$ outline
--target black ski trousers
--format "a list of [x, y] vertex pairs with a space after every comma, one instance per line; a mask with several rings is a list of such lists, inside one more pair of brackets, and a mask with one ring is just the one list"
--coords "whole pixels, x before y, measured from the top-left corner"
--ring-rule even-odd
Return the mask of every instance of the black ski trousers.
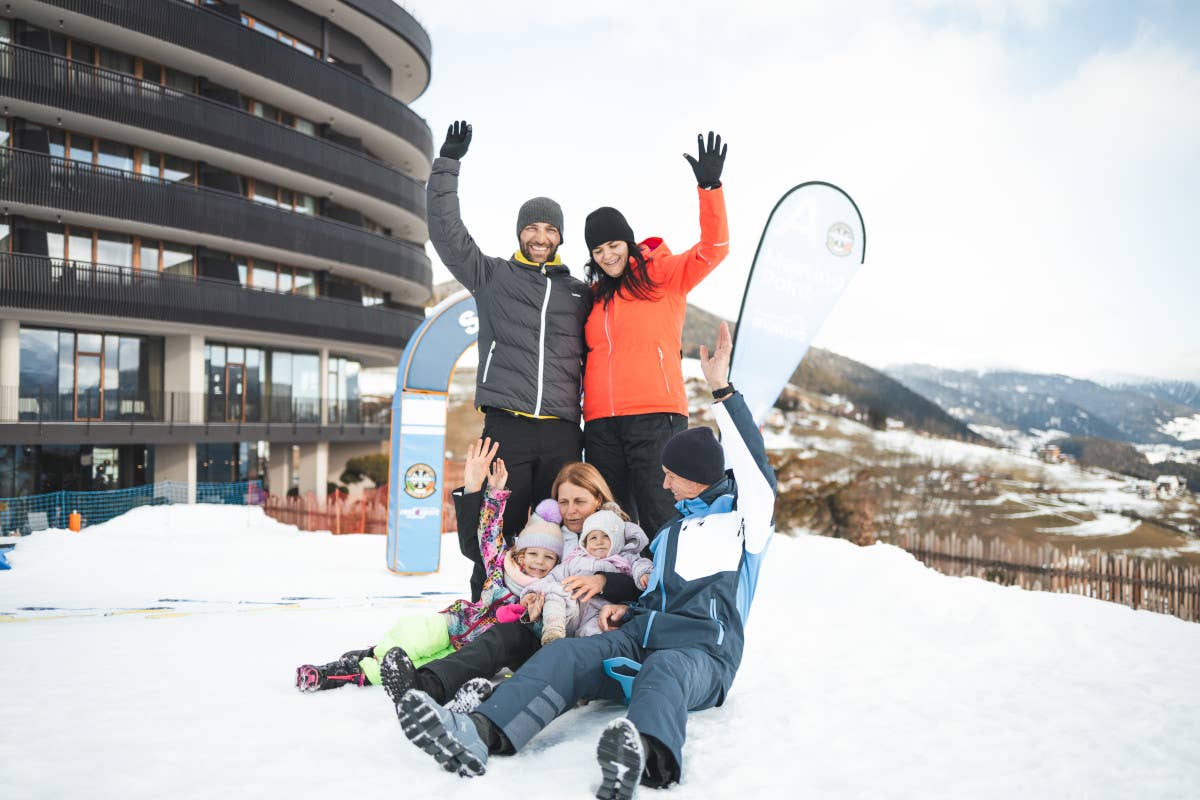
[[679, 414], [662, 412], [599, 418], [585, 423], [584, 440], [586, 460], [597, 468], [605, 479], [622, 509], [643, 528], [648, 537], [652, 540], [664, 524], [676, 515], [673, 495], [662, 486], [661, 454], [666, 443], [673, 435], [687, 428], [687, 418]]

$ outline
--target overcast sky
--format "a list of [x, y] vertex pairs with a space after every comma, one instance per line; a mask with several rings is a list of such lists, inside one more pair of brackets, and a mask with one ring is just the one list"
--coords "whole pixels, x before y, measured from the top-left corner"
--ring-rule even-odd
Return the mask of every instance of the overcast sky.
[[[461, 192], [466, 223], [485, 252], [502, 256], [515, 249], [515, 210], [531, 195], [557, 198], [566, 213], [563, 259], [582, 278], [584, 216], [602, 204], [622, 209], [639, 238], [660, 234], [676, 252], [699, 237], [693, 175], [682, 157], [700, 131], [717, 130], [730, 144], [724, 179], [731, 226], [732, 254], [689, 298], [703, 308], [734, 318], [766, 216], [780, 196], [795, 183], [820, 179], [842, 186], [861, 208], [867, 231], [866, 262], [815, 343], [874, 366], [911, 362], [974, 368], [1004, 367], [1084, 376], [1119, 373], [1200, 380], [1200, 4], [1191, 2], [1061, 2], [1056, 0], [862, 1], [844, 5], [824, 2], [528, 2], [480, 3], [463, 0], [408, 0], [403, 4], [425, 25], [433, 41], [432, 85], [413, 107], [430, 122], [438, 149], [450, 121], [464, 117], [474, 125], [474, 142], [463, 164]], [[449, 277], [430, 249], [437, 281]]]

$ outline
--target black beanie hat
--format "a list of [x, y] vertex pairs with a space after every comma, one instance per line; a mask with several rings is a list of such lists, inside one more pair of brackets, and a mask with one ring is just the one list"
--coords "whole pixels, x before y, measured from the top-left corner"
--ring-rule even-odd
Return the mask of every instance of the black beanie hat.
[[556, 228], [559, 232], [561, 242], [563, 235], [563, 213], [559, 204], [550, 198], [542, 197], [534, 197], [524, 203], [519, 210], [516, 225], [516, 232], [519, 239], [522, 230], [528, 225], [540, 222], [548, 223]]
[[711, 485], [721, 480], [725, 471], [725, 459], [722, 447], [709, 427], [693, 427], [676, 434], [669, 439], [662, 452], [661, 465], [682, 478], [707, 485]]
[[595, 210], [588, 215], [585, 222], [585, 241], [589, 252], [602, 244], [611, 241], [634, 242], [634, 233], [625, 218], [617, 209], [609, 207], [602, 207]]

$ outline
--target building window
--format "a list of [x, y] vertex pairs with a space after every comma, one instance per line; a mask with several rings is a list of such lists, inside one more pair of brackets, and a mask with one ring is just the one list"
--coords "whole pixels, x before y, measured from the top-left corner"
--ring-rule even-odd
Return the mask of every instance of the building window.
[[329, 415], [329, 422], [359, 422], [361, 418], [360, 407], [359, 376], [361, 369], [360, 362], [338, 357], [328, 358], [327, 382], [327, 391]]
[[22, 327], [20, 331], [20, 354], [19, 419], [24, 420], [140, 420], [161, 419], [162, 397], [162, 339], [150, 337]]
[[283, 188], [264, 180], [250, 178], [247, 182], [248, 186], [247, 195], [252, 201], [301, 214], [312, 215], [316, 214], [316, 201], [315, 197]]
[[283, 110], [277, 107], [250, 97], [243, 97], [244, 109], [254, 115], [295, 129], [310, 136], [317, 136], [317, 123]]
[[273, 39], [300, 51], [311, 57], [320, 59], [320, 50], [312, 45], [284, 32], [256, 17], [244, 13], [240, 17], [243, 25], [263, 35]]
[[299, 294], [312, 297], [317, 295], [314, 275], [311, 271], [259, 259], [236, 257], [240, 283], [243, 287], [272, 292]]
[[366, 307], [381, 306], [384, 302], [383, 292], [376, 288], [363, 285], [361, 290], [362, 292], [362, 304]]

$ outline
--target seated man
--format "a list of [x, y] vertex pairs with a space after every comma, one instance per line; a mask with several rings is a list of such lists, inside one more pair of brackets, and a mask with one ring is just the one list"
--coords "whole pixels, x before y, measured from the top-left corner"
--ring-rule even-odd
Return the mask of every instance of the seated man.
[[640, 776], [642, 784], [661, 788], [680, 780], [687, 713], [723, 704], [742, 657], [744, 625], [763, 556], [773, 531], [774, 476], [766, 458], [763, 440], [744, 401], [727, 380], [732, 343], [727, 325], [722, 323], [713, 357], [701, 347], [701, 364], [716, 401], [713, 411], [725, 441], [720, 445], [708, 428], [693, 428], [675, 435], [662, 450], [664, 486], [675, 495], [681, 515], [664, 527], [653, 542], [654, 566], [646, 592], [634, 605], [606, 605], [601, 611], [602, 635], [578, 639], [563, 639], [541, 649], [471, 715], [451, 713], [420, 691], [409, 691], [396, 706], [405, 735], [446, 769], [466, 776], [483, 774], [489, 754], [516, 753], [558, 715], [585, 699], [623, 697], [619, 685], [604, 675], [602, 661], [620, 655], [643, 663], [633, 683], [628, 715], [611, 723], [601, 735], [597, 752], [602, 771], [601, 798], [631, 798]]

